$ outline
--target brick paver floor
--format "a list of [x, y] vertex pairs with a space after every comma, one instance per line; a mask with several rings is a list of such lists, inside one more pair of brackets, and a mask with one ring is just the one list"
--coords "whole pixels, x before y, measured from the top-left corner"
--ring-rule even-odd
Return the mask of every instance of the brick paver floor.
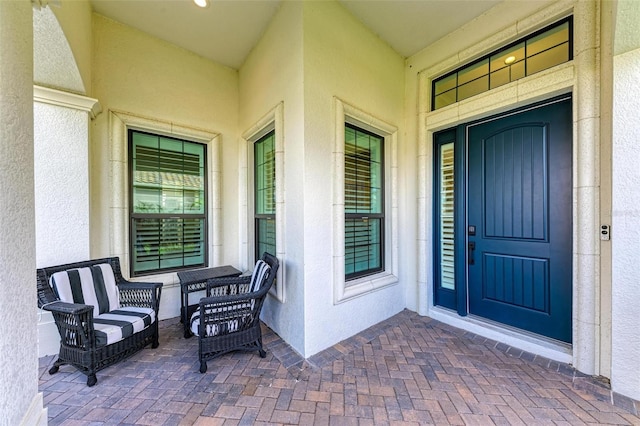
[[55, 357], [40, 358], [39, 387], [43, 393], [50, 425], [90, 425], [113, 424], [153, 425], [247, 425], [251, 424], [386, 425], [455, 424], [463, 425], [602, 424], [640, 425], [637, 402], [612, 393], [604, 383], [578, 373], [569, 366], [532, 355], [460, 330], [405, 310], [395, 316], [305, 361], [270, 330], [263, 327], [267, 356], [264, 360], [255, 353], [234, 353], [209, 362], [207, 374], [198, 373], [197, 338], [183, 339], [181, 324], [175, 319], [160, 321], [160, 348], [147, 348], [126, 360], [99, 372], [97, 386], [86, 388], [86, 377], [71, 367], [63, 366], [55, 376], [47, 372]]

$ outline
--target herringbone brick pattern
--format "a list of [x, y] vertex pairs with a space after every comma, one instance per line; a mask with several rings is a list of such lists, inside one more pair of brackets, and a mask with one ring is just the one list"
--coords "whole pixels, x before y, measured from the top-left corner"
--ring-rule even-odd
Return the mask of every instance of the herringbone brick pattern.
[[251, 424], [388, 425], [455, 424], [459, 425], [606, 424], [640, 425], [637, 402], [611, 393], [604, 384], [575, 372], [571, 367], [534, 356], [462, 331], [408, 311], [403, 312], [305, 361], [268, 328], [264, 327], [267, 356], [264, 360], [254, 353], [235, 353], [209, 362], [209, 370], [205, 375], [198, 373], [197, 338], [183, 339], [181, 325], [175, 320], [161, 321], [161, 346], [155, 350], [147, 348], [127, 360], [98, 373], [98, 385], [86, 388], [84, 376], [67, 366], [51, 377], [47, 371], [54, 357], [40, 359], [40, 389], [44, 394], [50, 425], [247, 425]]

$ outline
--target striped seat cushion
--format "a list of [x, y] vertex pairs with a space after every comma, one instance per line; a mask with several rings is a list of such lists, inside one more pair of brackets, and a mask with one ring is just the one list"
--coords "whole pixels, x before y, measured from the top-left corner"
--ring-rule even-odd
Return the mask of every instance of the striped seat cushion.
[[[250, 319], [251, 309], [250, 304], [245, 302], [223, 308], [214, 308], [207, 310], [207, 314], [218, 313], [223, 319], [214, 323], [208, 323], [205, 333], [205, 337], [227, 334], [238, 331], [240, 327], [244, 326]], [[190, 321], [190, 328], [193, 334], [197, 336], [199, 335], [200, 325], [200, 311], [198, 308], [192, 315]], [[223, 309], [228, 312], [230, 310], [239, 315], [231, 318], [229, 314], [222, 313]], [[228, 319], [224, 319], [225, 315]]]
[[140, 331], [153, 324], [156, 319], [154, 310], [150, 308], [136, 307], [123, 307], [106, 313], [101, 314], [94, 318], [94, 327], [97, 346], [102, 346], [115, 343]]
[[[232, 333], [237, 331], [252, 321], [252, 311], [255, 305], [255, 299], [246, 300], [248, 301], [232, 305], [218, 308], [211, 308], [207, 310], [207, 314], [218, 314], [221, 318], [221, 320], [213, 322], [207, 324], [205, 333], [205, 337]], [[258, 260], [254, 268], [249, 285], [249, 292], [254, 292], [259, 290], [268, 276], [271, 268], [264, 260]], [[199, 335], [200, 325], [200, 310], [198, 309], [192, 315], [190, 321], [190, 329], [195, 336]]]
[[119, 294], [112, 268], [109, 264], [99, 264], [89, 267], [68, 270], [55, 273], [51, 276], [49, 283], [61, 301], [71, 303], [79, 303], [94, 306], [94, 318], [99, 315], [119, 308]]

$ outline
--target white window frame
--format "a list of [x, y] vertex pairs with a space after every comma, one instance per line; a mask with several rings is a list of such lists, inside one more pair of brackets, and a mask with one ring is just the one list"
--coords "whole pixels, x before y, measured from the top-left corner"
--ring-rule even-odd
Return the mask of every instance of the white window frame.
[[[128, 179], [128, 130], [131, 129], [203, 143], [207, 146], [208, 212], [208, 231], [207, 239], [209, 247], [207, 263], [209, 267], [222, 264], [222, 217], [221, 192], [221, 158], [220, 151], [221, 139], [218, 133], [186, 126], [166, 121], [152, 119], [118, 111], [109, 111], [109, 132], [111, 140], [110, 150], [111, 180], [111, 193], [110, 249], [111, 255], [121, 257], [123, 275], [128, 277], [130, 273], [129, 208], [129, 199], [130, 183]], [[176, 271], [140, 276], [141, 280], [161, 279], [162, 281], [178, 285]]]
[[[335, 97], [335, 139], [333, 161], [333, 269], [334, 304], [338, 304], [354, 298], [398, 283], [398, 208], [397, 185], [398, 162], [397, 147], [398, 128], [336, 98]], [[344, 188], [345, 182], [344, 176], [345, 168], [345, 126], [346, 122], [376, 134], [384, 138], [385, 211], [384, 260], [384, 270], [375, 274], [357, 278], [347, 281], [345, 277], [345, 192]]]
[[242, 134], [239, 190], [241, 203], [240, 210], [242, 212], [240, 220], [241, 240], [241, 248], [240, 259], [246, 259], [242, 269], [251, 269], [255, 263], [255, 251], [254, 166], [254, 150], [253, 144], [269, 132], [274, 130], [275, 150], [275, 193], [276, 203], [275, 207], [276, 239], [276, 256], [280, 263], [275, 284], [271, 287], [269, 294], [281, 303], [285, 303], [286, 297], [286, 266], [285, 228], [284, 153], [284, 106], [281, 102]]

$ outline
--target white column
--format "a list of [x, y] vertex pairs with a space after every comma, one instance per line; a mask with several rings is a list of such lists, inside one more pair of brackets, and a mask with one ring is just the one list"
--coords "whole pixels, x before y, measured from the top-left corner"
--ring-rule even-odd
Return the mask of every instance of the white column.
[[600, 119], [599, 104], [599, 39], [597, 35], [598, 8], [595, 2], [576, 2], [574, 13], [574, 21], [576, 38], [574, 48], [577, 77], [574, 92], [574, 144], [574, 199], [575, 219], [574, 228], [573, 355], [573, 364], [578, 370], [587, 374], [599, 374], [600, 301], [599, 252], [599, 188], [600, 184], [599, 167], [599, 123]]
[[35, 257], [33, 125], [33, 30], [31, 1], [26, 0], [0, 1], [0, 345], [0, 369], [2, 376], [0, 383], [0, 422], [10, 425], [27, 424], [46, 424], [46, 412], [42, 404], [42, 397], [37, 392], [37, 375], [38, 367], [36, 322], [32, 320], [36, 314]]

